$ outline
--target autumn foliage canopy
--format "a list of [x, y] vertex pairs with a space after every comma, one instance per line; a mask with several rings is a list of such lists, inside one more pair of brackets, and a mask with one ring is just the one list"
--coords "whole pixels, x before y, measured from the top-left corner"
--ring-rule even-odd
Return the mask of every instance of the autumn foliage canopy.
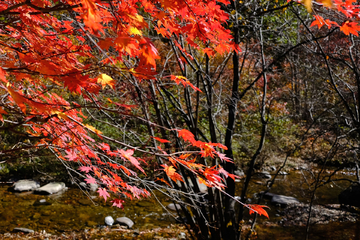
[[[208, 57], [234, 52], [241, 53], [241, 48], [234, 42], [226, 6], [235, 3], [227, 0], [186, 0], [161, 0], [157, 1], [149, 0], [107, 1], [95, 0], [2, 0], [0, 4], [0, 89], [2, 97], [0, 107], [0, 121], [10, 129], [20, 128], [25, 137], [31, 140], [31, 144], [19, 146], [20, 149], [48, 149], [62, 161], [68, 161], [78, 163], [79, 174], [83, 176], [85, 183], [103, 183], [98, 192], [103, 199], [112, 198], [113, 205], [121, 208], [123, 200], [113, 197], [122, 193], [131, 198], [138, 198], [151, 195], [148, 190], [135, 184], [128, 184], [127, 177], [137, 179], [139, 174], [146, 175], [145, 167], [149, 158], [159, 159], [159, 170], [166, 174], [159, 180], [167, 185], [185, 181], [179, 170], [180, 166], [195, 174], [200, 182], [209, 187], [214, 187], [222, 191], [225, 187], [225, 177], [235, 179], [236, 176], [225, 171], [221, 164], [232, 160], [221, 153], [228, 148], [220, 143], [204, 142], [195, 138], [193, 133], [185, 129], [166, 129], [186, 145], [188, 150], [180, 152], [164, 150], [165, 144], [171, 144], [174, 139], [165, 139], [160, 135], [155, 134], [144, 141], [152, 142], [155, 147], [149, 151], [141, 146], [133, 146], [119, 139], [107, 136], [88, 122], [89, 115], [84, 110], [88, 105], [100, 111], [115, 111], [126, 117], [131, 116], [148, 123], [152, 128], [156, 128], [156, 123], [149, 123], [147, 118], [133, 110], [142, 108], [131, 101], [133, 93], [122, 91], [126, 83], [119, 80], [120, 76], [128, 79], [136, 89], [155, 80], [158, 73], [157, 62], [165, 57], [159, 54], [154, 37], [165, 39], [173, 39], [174, 45], [181, 50], [183, 55], [178, 57], [184, 64], [190, 56], [188, 46], [199, 51]], [[359, 7], [354, 0], [325, 0], [316, 2], [305, 0], [297, 4], [304, 4], [310, 13], [314, 4], [322, 5], [328, 10], [336, 10], [341, 21], [332, 21], [314, 13], [316, 19], [311, 26], [324, 27], [338, 27], [345, 34], [353, 34], [357, 36], [360, 26], [358, 22]], [[163, 80], [190, 89], [201, 94], [201, 90], [185, 77], [170, 74], [162, 76]], [[198, 162], [200, 158], [220, 159], [219, 165], [209, 166]], [[123, 98], [104, 97], [103, 92], [123, 92]], [[249, 206], [251, 212], [255, 211], [267, 216], [261, 205]], [[16, 148], [3, 151], [7, 153], [17, 150]]]

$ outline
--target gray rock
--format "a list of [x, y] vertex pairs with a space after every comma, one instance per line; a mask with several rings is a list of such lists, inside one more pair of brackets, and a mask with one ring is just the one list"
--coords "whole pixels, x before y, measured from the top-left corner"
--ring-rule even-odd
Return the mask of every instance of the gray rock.
[[275, 204], [279, 204], [284, 207], [285, 206], [290, 205], [288, 204], [301, 203], [296, 198], [288, 196], [280, 195], [278, 195], [274, 194], [274, 195], [271, 199], [271, 203]]
[[106, 218], [105, 216], [105, 224], [109, 226], [112, 226], [114, 224], [114, 220], [111, 216], [107, 216]]
[[181, 206], [179, 204], [175, 204], [171, 203], [172, 204], [167, 205], [167, 207], [169, 210], [176, 211], [176, 207], [178, 210], [181, 210]]
[[16, 191], [21, 191], [19, 192], [26, 191], [31, 191], [36, 189], [40, 187], [40, 184], [36, 182], [33, 180], [20, 180], [16, 182], [15, 182], [13, 186], [15, 192]]
[[257, 177], [265, 179], [271, 179], [271, 177], [270, 173], [266, 171], [263, 171], [259, 173], [258, 172]]
[[181, 232], [178, 237], [178, 239], [186, 239], [186, 234], [183, 232]]
[[[200, 191], [202, 193], [208, 193], [208, 187], [204, 184], [199, 182], [199, 179], [197, 179], [197, 183]], [[190, 187], [194, 187], [194, 185], [193, 185], [190, 177], [188, 177], [188, 179]]]
[[287, 175], [290, 174], [285, 171], [281, 171], [280, 170], [279, 175]]
[[236, 175], [240, 177], [246, 176], [245, 175], [243, 170], [238, 170], [240, 169], [234, 171], [235, 176]]
[[[199, 179], [197, 179], [197, 183], [201, 194], [202, 193], [207, 194], [208, 192], [208, 187], [204, 184], [199, 182]], [[193, 188], [195, 186], [192, 183], [192, 181], [190, 177], [187, 177], [188, 183], [189, 181], [189, 186]], [[177, 181], [177, 184], [180, 188], [182, 185], [180, 181]]]
[[45, 185], [44, 186], [37, 189], [35, 191], [39, 193], [52, 194], [53, 194], [57, 193], [66, 188], [65, 183], [61, 182], [53, 182]]
[[34, 230], [31, 229], [18, 227], [19, 228], [14, 228], [13, 231], [16, 232], [30, 233], [34, 233]]
[[275, 166], [271, 166], [268, 168], [272, 171], [276, 171], [276, 167]]
[[303, 165], [299, 165], [297, 168], [297, 170], [307, 170], [308, 168], [308, 166], [304, 164]]
[[90, 190], [90, 191], [95, 192], [96, 192], [99, 186], [98, 185], [98, 184], [91, 183], [89, 184]]
[[267, 199], [272, 199], [276, 194], [268, 192], [264, 194], [264, 198]]
[[134, 222], [130, 219], [126, 217], [119, 217], [121, 218], [117, 218], [116, 221], [118, 223], [122, 225], [126, 225], [128, 228], [132, 228], [134, 224]]
[[208, 188], [205, 184], [201, 183], [200, 184], [198, 179], [197, 182], [198, 180], [199, 189], [201, 193], [208, 193]]
[[91, 183], [89, 184], [84, 183], [86, 182], [82, 182], [79, 184], [81, 188], [85, 189], [89, 189], [90, 191], [95, 192], [98, 188], [99, 187], [98, 184]]

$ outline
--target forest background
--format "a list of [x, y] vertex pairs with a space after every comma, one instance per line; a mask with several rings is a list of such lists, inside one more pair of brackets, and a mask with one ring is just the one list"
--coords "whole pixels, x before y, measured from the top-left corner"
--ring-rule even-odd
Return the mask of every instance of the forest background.
[[[338, 167], [334, 172], [346, 167], [358, 167], [360, 122], [360, 89], [358, 22], [359, 7], [355, 1], [259, 1], [166, 1], [34, 0], [6, 0], [0, 2], [0, 115], [1, 127], [0, 156], [4, 174], [15, 171], [22, 175], [52, 171], [53, 175], [65, 176], [60, 168], [65, 169], [75, 182], [97, 183], [102, 185], [97, 192], [106, 200], [111, 197], [114, 206], [122, 208], [124, 200], [120, 197], [137, 198], [150, 196], [151, 189], [160, 189], [181, 204], [181, 210], [197, 238], [239, 239], [245, 208], [267, 216], [261, 205], [247, 204], [247, 192], [253, 173], [266, 165], [277, 163], [277, 173], [267, 186], [270, 191], [277, 175], [290, 159], [301, 159], [312, 163], [327, 164]], [[240, 198], [235, 198], [235, 171], [239, 168], [244, 169], [246, 174]], [[331, 178], [320, 181], [321, 171], [314, 180], [314, 192], [320, 184], [330, 182]], [[206, 197], [200, 192], [199, 183], [205, 184], [208, 188]], [[54, 161], [59, 163], [54, 170]]]

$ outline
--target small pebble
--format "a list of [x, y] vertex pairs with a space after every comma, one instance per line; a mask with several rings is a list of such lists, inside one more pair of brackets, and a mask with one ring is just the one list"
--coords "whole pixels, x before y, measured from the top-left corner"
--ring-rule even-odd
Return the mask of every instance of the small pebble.
[[109, 226], [112, 226], [114, 222], [114, 220], [111, 216], [107, 216], [106, 218], [105, 216], [105, 224]]

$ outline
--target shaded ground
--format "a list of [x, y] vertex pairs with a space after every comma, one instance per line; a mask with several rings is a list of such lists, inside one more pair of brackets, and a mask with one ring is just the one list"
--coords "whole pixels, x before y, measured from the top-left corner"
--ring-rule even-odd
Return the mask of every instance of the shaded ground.
[[170, 226], [167, 228], [159, 228], [148, 230], [138, 231], [140, 230], [131, 230], [120, 227], [99, 229], [87, 229], [77, 232], [73, 232], [58, 234], [52, 234], [44, 232], [38, 232], [26, 234], [20, 233], [10, 233], [0, 234], [0, 239], [47, 239], [51, 240], [64, 239], [126, 239], [137, 239], [141, 240], [154, 239], [173, 240], [188, 239], [190, 238], [185, 227], [180, 225], [175, 224]]

